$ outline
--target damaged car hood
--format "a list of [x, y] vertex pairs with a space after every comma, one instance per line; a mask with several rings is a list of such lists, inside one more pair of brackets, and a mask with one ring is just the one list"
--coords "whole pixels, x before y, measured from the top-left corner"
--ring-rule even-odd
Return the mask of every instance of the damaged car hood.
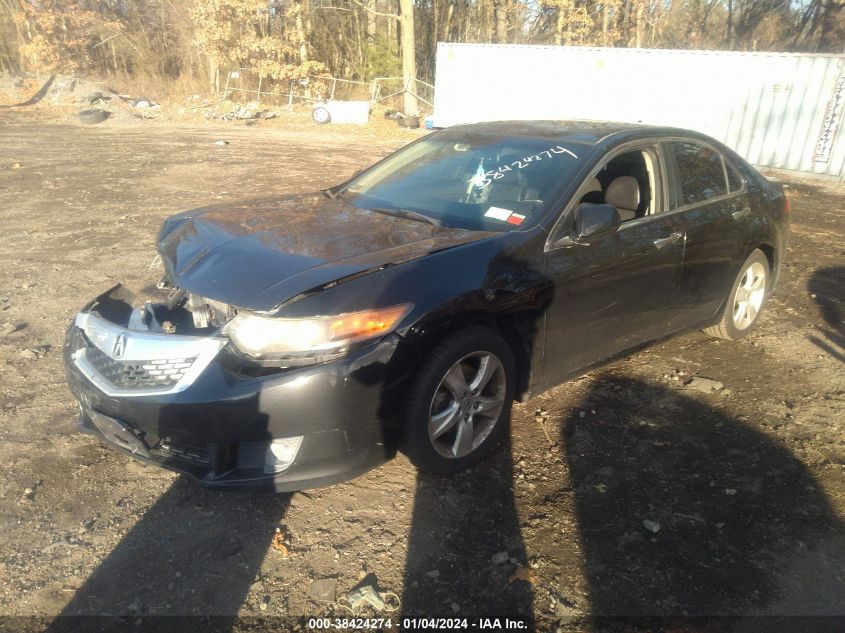
[[334, 281], [419, 257], [436, 251], [479, 240], [494, 233], [442, 227], [414, 220], [361, 209], [343, 201], [330, 199], [320, 193], [299, 196], [261, 199], [198, 209], [173, 216], [165, 221], [158, 239], [158, 248], [173, 284], [181, 289], [245, 309], [270, 310], [289, 299]]

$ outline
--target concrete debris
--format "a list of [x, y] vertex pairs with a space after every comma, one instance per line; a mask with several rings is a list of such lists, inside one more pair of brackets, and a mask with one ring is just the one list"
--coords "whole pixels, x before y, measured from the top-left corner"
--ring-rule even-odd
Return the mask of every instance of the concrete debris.
[[722, 390], [724, 387], [723, 383], [709, 378], [698, 376], [694, 376], [688, 381], [684, 383], [685, 388], [705, 393], [714, 393]]

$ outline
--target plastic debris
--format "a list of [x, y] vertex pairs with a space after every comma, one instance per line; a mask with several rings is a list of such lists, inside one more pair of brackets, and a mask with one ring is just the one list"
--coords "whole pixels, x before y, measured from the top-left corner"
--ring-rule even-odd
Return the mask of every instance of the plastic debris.
[[361, 609], [368, 605], [378, 612], [395, 612], [401, 607], [401, 600], [395, 593], [379, 591], [377, 577], [371, 573], [366, 575], [364, 579], [337, 602], [339, 606], [350, 610], [353, 614], [357, 615]]
[[308, 597], [318, 602], [328, 602], [332, 603], [336, 602], [337, 584], [336, 579], [330, 578], [313, 580], [308, 593]]
[[386, 604], [379, 594], [372, 585], [365, 585], [348, 592], [347, 597], [354, 612], [357, 611], [360, 606], [367, 603], [378, 611], [385, 610]]

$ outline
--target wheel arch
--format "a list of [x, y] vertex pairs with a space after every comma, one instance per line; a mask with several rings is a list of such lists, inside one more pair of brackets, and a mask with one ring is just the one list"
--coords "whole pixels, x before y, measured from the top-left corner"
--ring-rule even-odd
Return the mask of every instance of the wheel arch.
[[749, 255], [755, 250], [759, 250], [764, 253], [768, 261], [770, 271], [769, 288], [770, 289], [774, 288], [776, 281], [778, 266], [777, 267], [778, 261], [776, 257], [777, 254], [774, 246], [768, 242], [761, 242], [749, 250], [748, 255]]
[[514, 357], [517, 372], [515, 390], [515, 399], [520, 402], [525, 402], [530, 396], [530, 389], [532, 374], [532, 348], [531, 337], [520, 325], [521, 320], [518, 315], [494, 314], [479, 312], [454, 314], [428, 323], [422, 328], [418, 328], [420, 335], [408, 341], [419, 351], [425, 354], [430, 352], [447, 337], [457, 331], [471, 327], [485, 327], [494, 331], [502, 337], [510, 349]]

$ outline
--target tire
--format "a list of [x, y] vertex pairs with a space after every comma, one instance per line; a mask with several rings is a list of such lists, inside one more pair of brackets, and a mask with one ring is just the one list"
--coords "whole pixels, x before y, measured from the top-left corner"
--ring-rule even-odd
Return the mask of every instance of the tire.
[[323, 106], [316, 106], [312, 111], [312, 120], [319, 125], [327, 124], [331, 122], [331, 115], [328, 109]]
[[79, 112], [77, 116], [82, 124], [91, 125], [102, 123], [112, 114], [108, 111], [99, 109], [88, 109]]
[[[459, 331], [447, 337], [426, 358], [415, 377], [411, 386], [402, 429], [402, 448], [417, 469], [431, 473], [453, 473], [480, 462], [508, 431], [515, 386], [516, 364], [509, 346], [498, 334], [488, 328], [474, 327]], [[470, 388], [481, 376], [487, 376], [487, 381], [475, 395]], [[439, 416], [440, 426], [435, 420]]]
[[762, 251], [755, 249], [742, 265], [729, 293], [720, 321], [716, 325], [703, 329], [708, 335], [729, 340], [737, 340], [745, 336], [757, 326], [760, 313], [766, 302], [770, 285], [770, 267], [768, 259]]

